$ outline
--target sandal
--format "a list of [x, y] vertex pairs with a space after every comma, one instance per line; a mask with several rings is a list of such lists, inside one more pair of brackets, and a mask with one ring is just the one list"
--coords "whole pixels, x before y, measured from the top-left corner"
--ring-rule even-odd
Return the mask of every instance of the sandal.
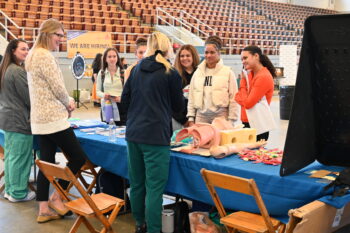
[[54, 210], [61, 216], [70, 216], [74, 213], [68, 209], [64, 210], [59, 209], [56, 207], [49, 201], [48, 204], [48, 206]]
[[54, 215], [51, 213], [43, 213], [45, 214], [38, 215], [37, 220], [38, 223], [44, 223], [52, 220], [56, 220], [61, 218], [61, 216], [59, 215]]

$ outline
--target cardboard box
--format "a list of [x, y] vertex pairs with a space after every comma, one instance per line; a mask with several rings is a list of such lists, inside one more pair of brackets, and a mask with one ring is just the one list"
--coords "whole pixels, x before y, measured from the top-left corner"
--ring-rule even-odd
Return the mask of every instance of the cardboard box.
[[333, 232], [342, 227], [350, 223], [350, 202], [342, 209], [337, 209], [329, 205], [319, 201], [314, 201], [297, 209], [293, 209], [288, 212], [290, 218], [287, 226], [286, 233], [328, 233]]

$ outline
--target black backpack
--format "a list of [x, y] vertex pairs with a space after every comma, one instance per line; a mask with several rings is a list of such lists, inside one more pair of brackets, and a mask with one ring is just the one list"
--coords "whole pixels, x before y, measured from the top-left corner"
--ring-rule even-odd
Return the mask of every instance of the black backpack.
[[125, 200], [126, 203], [124, 208], [124, 212], [126, 212], [130, 210], [130, 202], [128, 197], [125, 192], [125, 191], [128, 186], [125, 179], [120, 176], [110, 172], [103, 170], [102, 170], [98, 176], [97, 178], [96, 187], [95, 193], [105, 193], [118, 198]]
[[332, 182], [326, 186], [325, 187], [324, 189], [327, 190], [332, 187], [334, 188], [333, 197], [339, 197], [345, 195], [350, 189], [350, 168], [346, 168], [340, 172], [338, 177]]
[[173, 209], [175, 214], [174, 217], [174, 233], [191, 233], [190, 229], [189, 216], [189, 207], [187, 203], [181, 198], [177, 196], [176, 197], [176, 203], [165, 206], [165, 209]]

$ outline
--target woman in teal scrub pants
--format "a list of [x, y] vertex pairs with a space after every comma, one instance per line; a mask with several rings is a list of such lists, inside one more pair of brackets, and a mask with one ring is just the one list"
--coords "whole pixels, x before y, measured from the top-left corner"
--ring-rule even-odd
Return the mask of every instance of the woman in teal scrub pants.
[[5, 149], [5, 192], [4, 197], [12, 202], [27, 201], [31, 200], [35, 198], [35, 193], [28, 190], [28, 181], [33, 158], [32, 153], [33, 137], [31, 133], [30, 121], [29, 117], [30, 113], [30, 107], [29, 94], [26, 71], [24, 69], [24, 61], [28, 53], [28, 45], [24, 40], [16, 39], [9, 43], [5, 52], [3, 60], [0, 66], [0, 128], [4, 130], [5, 142], [4, 151]]

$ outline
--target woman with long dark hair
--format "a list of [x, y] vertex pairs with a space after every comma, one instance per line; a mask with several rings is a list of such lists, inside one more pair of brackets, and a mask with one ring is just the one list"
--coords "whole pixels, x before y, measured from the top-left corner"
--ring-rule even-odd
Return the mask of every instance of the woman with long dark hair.
[[[121, 95], [123, 90], [124, 84], [123, 68], [118, 52], [115, 48], [109, 48], [104, 51], [102, 62], [102, 68], [98, 74], [97, 79], [97, 94], [101, 99], [101, 108], [105, 105], [106, 101], [110, 101], [114, 108], [118, 108], [119, 116], [119, 121], [117, 116], [114, 116], [114, 118], [116, 125], [126, 125], [126, 112], [122, 104], [120, 103], [121, 99]], [[109, 119], [105, 119], [104, 113], [102, 118], [109, 123]]]
[[12, 202], [27, 201], [31, 200], [35, 198], [35, 193], [28, 190], [28, 181], [33, 158], [32, 155], [33, 137], [31, 133], [30, 120], [30, 106], [28, 85], [26, 72], [24, 68], [24, 62], [29, 50], [28, 45], [25, 40], [19, 39], [11, 40], [6, 49], [3, 60], [0, 66], [0, 128], [4, 130], [5, 142], [4, 150], [5, 154], [5, 198]]
[[[255, 46], [249, 46], [244, 48], [241, 54], [241, 59], [245, 70], [250, 73], [243, 72], [240, 84], [239, 92], [236, 94], [235, 99], [241, 106], [241, 120], [246, 127], [250, 127], [249, 121], [247, 116], [246, 109], [251, 109], [265, 96], [269, 105], [272, 99], [274, 87], [273, 77], [275, 77], [276, 73], [275, 68], [268, 57], [264, 55], [259, 47]], [[262, 139], [267, 140], [269, 136], [269, 132], [265, 132], [256, 136], [258, 141]]]

